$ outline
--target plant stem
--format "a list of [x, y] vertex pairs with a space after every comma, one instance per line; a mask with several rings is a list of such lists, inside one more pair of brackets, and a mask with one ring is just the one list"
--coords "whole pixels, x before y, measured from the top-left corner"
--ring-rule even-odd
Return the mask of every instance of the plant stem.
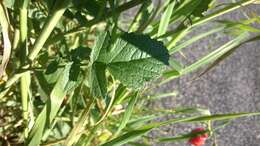
[[19, 37], [20, 33], [20, 30], [17, 28], [15, 28], [14, 33], [14, 38], [12, 44], [12, 50], [16, 50], [19, 44], [19, 41], [20, 37], [19, 39], [20, 35]]
[[77, 141], [81, 134], [78, 133], [81, 133], [81, 128], [83, 128], [89, 116], [89, 113], [91, 108], [93, 104], [93, 100], [91, 99], [83, 112], [79, 120], [73, 128], [67, 137], [64, 143], [64, 145], [69, 146], [73, 145], [74, 142]]
[[45, 24], [42, 31], [40, 35], [37, 39], [33, 47], [32, 51], [29, 56], [29, 58], [32, 62], [35, 59], [42, 48], [44, 44], [50, 35], [52, 31], [58, 22], [69, 5], [71, 0], [63, 0], [65, 1], [59, 0], [61, 1], [56, 2], [56, 8], [55, 8], [53, 13], [49, 18]]
[[[21, 64], [22, 66], [25, 64], [26, 58], [27, 53], [28, 55], [27, 40], [27, 8], [29, 1], [30, 0], [25, 0], [21, 2], [21, 3], [19, 11], [20, 13], [19, 17], [20, 19], [20, 48], [22, 49], [21, 52]], [[21, 96], [22, 100], [23, 118], [25, 125], [24, 133], [24, 137], [27, 138], [29, 129], [28, 127], [29, 115], [28, 109], [29, 107], [28, 97], [30, 82], [30, 72], [26, 72], [26, 73], [22, 75], [20, 84]]]

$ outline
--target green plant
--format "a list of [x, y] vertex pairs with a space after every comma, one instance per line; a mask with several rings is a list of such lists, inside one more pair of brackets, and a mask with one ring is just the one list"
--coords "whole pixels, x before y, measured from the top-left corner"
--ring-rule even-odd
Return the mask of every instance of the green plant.
[[[253, 3], [257, 3], [257, 0], [243, 0], [218, 7], [218, 3], [214, 0], [167, 0], [156, 5], [149, 0], [131, 0], [127, 1], [111, 0], [93, 0], [89, 1], [67, 0], [22, 0], [18, 1], [10, 0], [3, 0], [0, 4], [0, 18], [3, 49], [3, 54], [0, 74], [2, 78], [1, 85], [0, 104], [3, 105], [4, 112], [11, 114], [3, 125], [0, 135], [2, 145], [14, 145], [22, 144], [31, 146], [44, 145], [89, 145], [116, 146], [128, 143], [134, 145], [139, 143], [130, 143], [139, 138], [147, 139], [146, 134], [150, 131], [165, 125], [183, 122], [201, 122], [206, 124], [209, 136], [213, 135], [214, 131], [226, 125], [229, 120], [245, 116], [259, 115], [260, 112], [211, 115], [208, 109], [193, 108], [152, 111], [144, 105], [153, 100], [157, 100], [163, 97], [175, 95], [175, 93], [164, 93], [154, 96], [146, 96], [151, 91], [163, 84], [207, 65], [209, 65], [201, 75], [212, 68], [242, 45], [259, 39], [259, 29], [250, 24], [260, 22], [259, 16], [251, 16], [238, 22], [232, 21], [216, 21], [214, 18]], [[227, 32], [233, 32], [233, 39], [189, 65], [184, 66], [181, 62], [170, 56], [176, 53], [181, 53], [181, 50], [193, 43], [212, 34]], [[206, 25], [211, 22], [215, 27], [208, 31], [197, 35], [187, 40], [183, 38], [200, 26]], [[161, 122], [152, 121], [167, 114], [184, 114], [185, 118], [176, 118]], [[189, 139], [193, 136], [189, 134], [171, 138], [158, 138], [158, 142], [173, 141], [185, 139]], [[135, 13], [127, 19], [120, 17], [130, 10]], [[212, 127], [213, 121], [225, 121], [217, 127]], [[22, 119], [16, 113], [22, 113]], [[204, 14], [210, 9], [211, 13]], [[143, 143], [142, 145], [149, 145], [149, 143]], [[252, 38], [251, 32], [255, 34]], [[138, 10], [133, 10], [134, 6]]]

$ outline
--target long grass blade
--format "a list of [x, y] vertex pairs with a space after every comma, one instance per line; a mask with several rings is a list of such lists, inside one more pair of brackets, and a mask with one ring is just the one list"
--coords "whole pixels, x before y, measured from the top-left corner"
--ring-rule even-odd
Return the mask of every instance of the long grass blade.
[[213, 121], [230, 120], [247, 116], [255, 116], [260, 115], [260, 112], [255, 112], [251, 113], [244, 113], [226, 114], [221, 114], [205, 116], [201, 116], [182, 118], [172, 119], [170, 120], [161, 122], [153, 123], [146, 125], [140, 128], [126, 133], [106, 143], [101, 145], [102, 146], [120, 146], [129, 142], [136, 140], [142, 136], [146, 134], [150, 131], [155, 128], [159, 128], [159, 127], [171, 124], [174, 124], [182, 122], [198, 122]]
[[66, 66], [63, 72], [62, 76], [59, 77], [58, 81], [55, 85], [52, 91], [49, 99], [41, 112], [37, 118], [35, 123], [29, 134], [27, 145], [30, 146], [37, 146], [40, 144], [43, 134], [46, 129], [46, 126], [50, 125], [58, 112], [65, 97], [67, 91], [67, 87], [69, 82], [69, 74], [72, 63], [71, 63], [67, 65]]
[[181, 71], [181, 74], [186, 74], [195, 70], [203, 66], [204, 65], [214, 61], [233, 48], [237, 46], [245, 40], [245, 38], [247, 38], [249, 34], [248, 33], [244, 33], [242, 34], [236, 38], [232, 40], [220, 47], [216, 50], [212, 52], [200, 59], [194, 63], [185, 68]]
[[134, 107], [138, 97], [138, 93], [135, 93], [130, 100], [130, 101], [124, 114], [123, 119], [122, 119], [120, 124], [117, 130], [114, 135], [115, 137], [124, 129], [128, 122], [131, 116], [134, 109]]
[[[204, 33], [202, 33], [196, 36], [191, 38], [176, 46], [173, 46], [173, 48], [168, 48], [171, 55], [172, 54], [173, 54], [190, 45], [195, 42], [199, 41], [201, 39], [213, 34], [221, 31], [225, 29], [225, 27], [223, 26], [219, 27], [217, 27], [211, 30]], [[171, 44], [170, 46], [172, 46]]]
[[166, 7], [166, 10], [164, 12], [160, 21], [159, 27], [158, 31], [157, 36], [161, 36], [162, 35], [167, 31], [168, 25], [169, 25], [171, 16], [175, 5], [176, 1], [171, 1], [173, 2], [167, 1], [169, 2], [165, 4], [169, 6]]

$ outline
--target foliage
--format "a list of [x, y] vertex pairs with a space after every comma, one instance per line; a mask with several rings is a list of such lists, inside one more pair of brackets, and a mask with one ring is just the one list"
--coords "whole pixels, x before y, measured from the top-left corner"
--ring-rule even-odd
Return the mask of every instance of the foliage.
[[[0, 115], [4, 112], [4, 121], [0, 120], [0, 145], [27, 145], [31, 146], [44, 145], [88, 145], [117, 146], [125, 144], [133, 144], [135, 140], [143, 138], [144, 142], [140, 145], [152, 145], [146, 141], [146, 134], [152, 130], [170, 124], [192, 122], [199, 122], [205, 124], [207, 133], [212, 136], [216, 130], [222, 127], [229, 121], [236, 118], [259, 115], [259, 112], [251, 113], [240, 113], [211, 115], [210, 111], [206, 109], [194, 108], [172, 109], [168, 110], [164, 109], [155, 111], [146, 105], [150, 102], [165, 97], [177, 95], [174, 93], [163, 93], [148, 97], [150, 91], [161, 85], [207, 65], [208, 66], [199, 76], [204, 74], [232, 53], [240, 46], [246, 43], [259, 40], [260, 36], [260, 29], [251, 24], [259, 23], [259, 17], [254, 15], [238, 22], [230, 20], [222, 20], [214, 21], [215, 18], [250, 4], [256, 3], [256, 0], [244, 0], [224, 5], [219, 4], [216, 0], [168, 0], [155, 3], [149, 0], [95, 0], [89, 1], [67, 0], [21, 0], [17, 1], [11, 0], [2, 0], [0, 4], [0, 19], [3, 51], [2, 62], [0, 69], [1, 82], [0, 87]], [[190, 64], [185, 65], [174, 56], [193, 43], [217, 33], [233, 37], [229, 41]], [[209, 31], [194, 35], [187, 40], [186, 36], [200, 27], [209, 24], [215, 25]], [[187, 134], [169, 138], [156, 138], [158, 143], [192, 138], [192, 134]], [[176, 118], [160, 122], [153, 122], [157, 119], [170, 114], [182, 115], [182, 118]], [[214, 121], [221, 121], [225, 123], [215, 127], [211, 126]], [[127, 13], [131, 14], [129, 18], [122, 17]]]

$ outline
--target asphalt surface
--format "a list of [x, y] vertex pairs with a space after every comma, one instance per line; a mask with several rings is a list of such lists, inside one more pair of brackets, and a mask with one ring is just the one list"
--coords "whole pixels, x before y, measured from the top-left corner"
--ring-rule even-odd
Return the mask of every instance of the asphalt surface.
[[[196, 72], [182, 77], [171, 82], [166, 85], [160, 87], [156, 92], [167, 92], [175, 90], [179, 92], [178, 96], [163, 99], [152, 104], [153, 109], [154, 108], [172, 109], [178, 107], [200, 107], [209, 108], [212, 114], [245, 112], [251, 112], [260, 111], [260, 41], [244, 45], [240, 48], [223, 62], [205, 75], [195, 81], [191, 82], [191, 80], [200, 72]], [[235, 120], [223, 129], [217, 132], [216, 138], [218, 146], [260, 146], [260, 117], [254, 116]], [[231, 38], [222, 34], [223, 35], [214, 35], [195, 44], [185, 50], [184, 53], [189, 60], [185, 62], [190, 62], [212, 50], [217, 46], [226, 42]], [[182, 133], [187, 133], [193, 128], [201, 126], [202, 125], [188, 124], [179, 124], [163, 127], [159, 130], [153, 131], [150, 135], [154, 137], [171, 136], [175, 136]], [[237, 11], [236, 11], [222, 17], [221, 19], [237, 20], [240, 18], [245, 18], [241, 11]], [[188, 145], [186, 141], [179, 143], [171, 143], [153, 144], [156, 146], [184, 146]], [[253, 11], [258, 14], [260, 14], [260, 5], [256, 6], [251, 6], [245, 9], [242, 9], [242, 11]], [[207, 31], [212, 26], [208, 25], [196, 30], [199, 32]], [[212, 145], [212, 139], [208, 139], [206, 146]], [[171, 118], [174, 116], [169, 116], [159, 120], [166, 120]], [[193, 35], [197, 33], [196, 31]]]

